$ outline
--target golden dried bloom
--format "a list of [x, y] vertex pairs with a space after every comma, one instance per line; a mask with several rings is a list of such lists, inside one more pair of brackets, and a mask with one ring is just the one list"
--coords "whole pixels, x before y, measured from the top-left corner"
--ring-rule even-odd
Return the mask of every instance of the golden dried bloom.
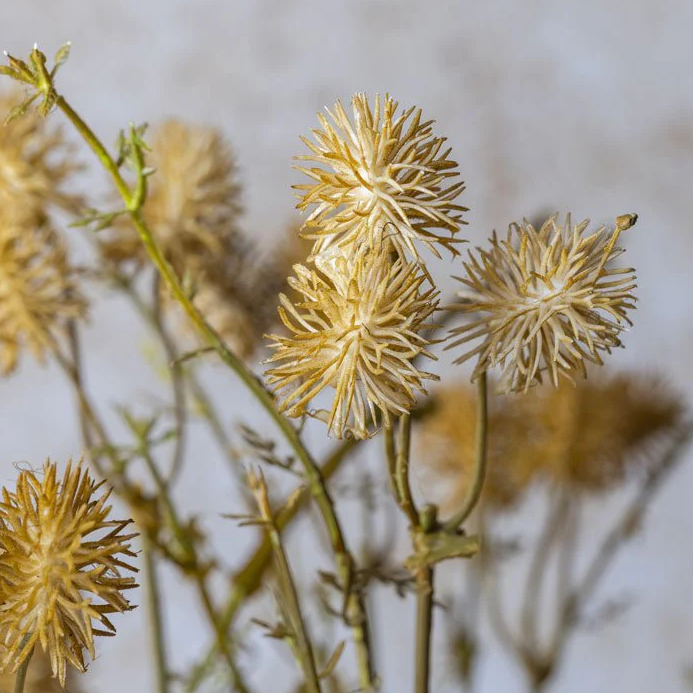
[[81, 671], [85, 670], [84, 649], [94, 658], [94, 635], [114, 635], [115, 629], [107, 615], [132, 609], [122, 592], [136, 586], [133, 577], [123, 577], [122, 572], [137, 570], [125, 560], [135, 556], [129, 541], [137, 535], [122, 533], [131, 521], [108, 520], [111, 508], [107, 503], [110, 491], [99, 494], [103, 483], [96, 483], [82, 466], [68, 464], [63, 477], [59, 479], [55, 463], [46, 462], [41, 476], [27, 470], [20, 472], [14, 493], [3, 487], [0, 512], [0, 649], [0, 669], [16, 671], [37, 643], [50, 659], [52, 672], [64, 687], [68, 663]]
[[436, 293], [433, 289], [421, 290], [424, 277], [419, 268], [400, 259], [392, 263], [387, 255], [369, 252], [350, 259], [335, 257], [331, 266], [327, 263], [315, 270], [296, 264], [296, 277], [290, 280], [291, 288], [304, 298], [293, 305], [285, 295], [280, 296], [280, 316], [290, 336], [272, 335], [274, 354], [267, 362], [279, 364], [267, 371], [268, 382], [284, 395], [279, 410], [295, 417], [303, 415], [312, 399], [327, 386], [335, 389], [331, 411], [316, 414], [326, 419], [330, 434], [341, 438], [347, 430], [359, 438], [368, 437], [368, 412], [373, 421], [377, 421], [376, 410], [380, 411], [385, 422], [390, 422], [390, 414], [406, 412], [413, 406], [417, 392], [425, 393], [422, 380], [436, 377], [418, 369], [413, 360], [421, 354], [434, 358], [425, 348], [429, 343], [421, 333], [437, 305]]
[[[81, 202], [78, 196], [68, 193], [65, 188], [71, 176], [79, 167], [72, 158], [72, 151], [67, 145], [60, 130], [52, 126], [35, 112], [30, 112], [0, 127], [0, 205], [4, 217], [15, 217], [20, 221], [32, 224], [43, 223], [50, 205], [75, 212], [80, 208]], [[0, 96], [0, 114], [4, 117], [22, 98], [16, 91]]]
[[[459, 508], [473, 480], [475, 460], [476, 400], [477, 391], [466, 383], [457, 383], [437, 389], [434, 394], [432, 411], [415, 428], [415, 444], [418, 451], [417, 458], [427, 481], [444, 487], [444, 509], [451, 513]], [[533, 424], [513, 398], [492, 398], [490, 402], [487, 456], [489, 461], [483, 491], [483, 500], [486, 506], [496, 509], [509, 508], [518, 501], [536, 473], [546, 465], [548, 451], [542, 439], [528, 433]]]
[[683, 400], [660, 379], [625, 373], [610, 377], [580, 381], [576, 387], [566, 381], [557, 388], [538, 388], [517, 404], [533, 422], [533, 439], [541, 438], [549, 453], [546, 457], [546, 472], [550, 477], [590, 491], [607, 490], [626, 480], [628, 476], [660, 457], [685, 420]]
[[64, 244], [58, 234], [45, 224], [29, 228], [6, 215], [0, 207], [0, 374], [7, 374], [15, 369], [22, 348], [27, 347], [41, 361], [52, 341], [63, 328], [68, 319], [80, 317], [85, 313], [86, 305], [77, 288]]
[[542, 373], [547, 370], [551, 381], [557, 387], [560, 374], [571, 379], [575, 372], [585, 375], [586, 362], [603, 363], [601, 354], [621, 345], [620, 332], [631, 323], [626, 313], [634, 307], [635, 278], [633, 269], [612, 268], [610, 263], [624, 251], [616, 245], [620, 233], [635, 222], [635, 215], [623, 215], [611, 231], [603, 227], [585, 236], [588, 220], [572, 226], [570, 214], [562, 227], [554, 214], [537, 232], [529, 222], [510, 225], [506, 240], [498, 240], [494, 232], [490, 250], [477, 249], [464, 264], [468, 277], [459, 279], [469, 288], [459, 295], [465, 301], [455, 307], [464, 312], [481, 314], [471, 322], [451, 331], [456, 339], [448, 348], [480, 340], [478, 345], [465, 353], [456, 364], [478, 355], [478, 360], [473, 377], [498, 364], [503, 370], [501, 386], [503, 391], [525, 391], [542, 380]]
[[462, 222], [461, 213], [468, 210], [454, 202], [464, 188], [463, 183], [450, 180], [459, 175], [456, 162], [449, 159], [450, 149], [442, 150], [446, 140], [433, 134], [432, 121], [421, 121], [421, 109], [411, 108], [397, 115], [398, 103], [388, 96], [376, 96], [373, 109], [362, 92], [352, 98], [353, 124], [339, 101], [333, 110], [326, 109], [331, 122], [323, 114], [317, 114], [322, 128], [312, 130], [316, 143], [301, 138], [312, 153], [295, 158], [318, 164], [309, 168], [301, 166], [296, 167], [314, 181], [308, 184], [293, 186], [300, 191], [298, 209], [314, 208], [305, 225], [306, 236], [317, 238], [316, 253], [332, 243], [348, 248], [372, 247], [378, 250], [387, 238], [400, 253], [406, 251], [419, 258], [416, 242], [420, 242], [438, 255], [437, 244], [455, 253], [455, 236]]
[[[237, 222], [242, 209], [240, 201], [241, 190], [233, 155], [221, 132], [213, 128], [189, 125], [175, 120], [162, 122], [153, 132], [149, 163], [156, 171], [149, 179], [149, 191], [144, 210], [144, 216], [169, 260], [180, 273], [191, 270], [197, 274], [207, 270], [207, 265], [218, 263], [230, 252], [235, 251], [238, 235]], [[102, 240], [102, 252], [107, 259], [117, 262], [129, 260], [145, 261], [146, 255], [137, 234], [126, 217], [121, 217], [113, 231]]]
[[[32, 658], [28, 671], [24, 689], [24, 693], [63, 693], [63, 689], [57, 679], [52, 677], [51, 673], [50, 660], [44, 653], [39, 651]], [[8, 672], [0, 675], [0, 691], [9, 693], [14, 690], [16, 675]], [[77, 693], [81, 691], [70, 671], [67, 672], [65, 691], [69, 693]]]

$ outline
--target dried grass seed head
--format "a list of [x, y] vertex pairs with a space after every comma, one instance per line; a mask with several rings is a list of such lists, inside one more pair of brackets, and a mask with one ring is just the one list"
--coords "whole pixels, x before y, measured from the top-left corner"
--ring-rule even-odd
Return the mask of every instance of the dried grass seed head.
[[299, 210], [313, 209], [304, 225], [304, 235], [316, 239], [316, 253], [332, 243], [351, 250], [367, 247], [378, 249], [387, 241], [398, 251], [420, 259], [418, 244], [422, 244], [438, 255], [439, 245], [455, 253], [458, 241], [454, 237], [463, 221], [461, 215], [467, 209], [454, 202], [464, 188], [463, 182], [455, 182], [457, 163], [449, 158], [450, 149], [444, 149], [445, 138], [434, 135], [431, 121], [422, 121], [421, 109], [411, 108], [397, 114], [398, 104], [390, 96], [376, 97], [372, 108], [365, 93], [358, 93], [352, 99], [353, 122], [339, 101], [326, 115], [317, 114], [322, 128], [311, 130], [316, 143], [301, 139], [311, 152], [295, 159], [318, 165], [296, 167], [311, 179], [310, 183], [294, 186], [299, 192]]
[[85, 670], [84, 650], [94, 657], [94, 635], [114, 635], [115, 629], [108, 615], [132, 609], [123, 592], [136, 586], [133, 578], [124, 576], [126, 572], [137, 570], [127, 561], [135, 556], [130, 541], [137, 535], [123, 533], [130, 521], [108, 520], [111, 508], [107, 503], [109, 492], [102, 489], [103, 483], [95, 482], [83, 466], [69, 464], [61, 478], [55, 463], [47, 462], [41, 475], [25, 470], [19, 473], [15, 492], [3, 487], [0, 508], [0, 608], [1, 668], [16, 671], [35, 645], [39, 645], [50, 659], [52, 672], [64, 687], [68, 663], [81, 671]]
[[505, 241], [492, 236], [490, 249], [470, 251], [468, 261], [464, 263], [468, 276], [459, 279], [468, 288], [459, 294], [463, 301], [455, 308], [476, 315], [472, 321], [451, 331], [455, 339], [448, 348], [479, 342], [455, 362], [460, 363], [476, 355], [477, 361], [473, 377], [495, 366], [502, 368], [501, 390], [505, 391], [526, 392], [532, 385], [541, 382], [544, 372], [557, 387], [560, 375], [572, 379], [576, 374], [585, 375], [587, 362], [602, 364], [602, 355], [621, 345], [620, 333], [631, 323], [627, 313], [634, 308], [635, 275], [633, 269], [614, 268], [611, 262], [625, 251], [616, 245], [620, 233], [635, 223], [636, 215], [622, 215], [612, 230], [602, 227], [589, 234], [585, 233], [589, 221], [573, 225], [569, 214], [562, 226], [555, 215], [547, 220], [538, 231], [526, 220], [521, 224], [511, 224]]
[[66, 248], [61, 237], [46, 224], [29, 227], [6, 215], [0, 207], [0, 374], [7, 375], [15, 369], [22, 349], [27, 348], [42, 362], [52, 342], [64, 329], [68, 320], [85, 315], [86, 303], [79, 291], [72, 268], [68, 260]]
[[417, 392], [424, 393], [423, 380], [436, 377], [416, 367], [414, 359], [421, 354], [434, 358], [426, 349], [430, 343], [422, 334], [437, 305], [437, 293], [432, 289], [421, 289], [425, 278], [418, 266], [399, 259], [393, 263], [388, 255], [371, 251], [352, 258], [336, 257], [333, 262], [313, 270], [299, 264], [295, 266], [296, 276], [290, 280], [291, 289], [303, 298], [294, 304], [284, 294], [280, 298], [280, 316], [290, 335], [271, 335], [274, 354], [267, 362], [275, 365], [267, 371], [268, 381], [281, 395], [280, 410], [295, 418], [309, 412], [310, 403], [319, 392], [328, 387], [335, 390], [331, 411], [315, 414], [326, 420], [330, 434], [341, 438], [347, 431], [360, 438], [369, 437], [369, 422], [376, 422], [380, 411], [384, 422], [390, 422], [390, 415], [409, 411], [414, 404]]

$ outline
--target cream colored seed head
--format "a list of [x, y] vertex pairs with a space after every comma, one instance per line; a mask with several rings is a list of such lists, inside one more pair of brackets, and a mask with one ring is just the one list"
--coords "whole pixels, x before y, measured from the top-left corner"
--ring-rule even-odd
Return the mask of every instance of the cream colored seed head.
[[557, 386], [560, 374], [572, 379], [577, 373], [585, 376], [585, 362], [603, 363], [601, 354], [621, 345], [620, 334], [630, 322], [627, 312], [634, 309], [634, 269], [613, 268], [610, 263], [624, 251], [616, 245], [620, 233], [634, 223], [634, 215], [624, 215], [612, 230], [601, 227], [587, 236], [588, 221], [573, 225], [568, 214], [564, 225], [559, 224], [555, 215], [545, 222], [538, 232], [528, 221], [510, 226], [506, 240], [492, 236], [490, 250], [477, 249], [464, 264], [468, 277], [460, 279], [468, 289], [458, 295], [464, 300], [455, 308], [476, 315], [473, 321], [452, 331], [455, 340], [448, 348], [476, 341], [480, 342], [455, 362], [460, 363], [474, 356], [478, 358], [473, 378], [495, 365], [503, 368], [501, 391], [524, 391], [541, 380], [546, 371], [552, 383]]
[[327, 386], [335, 390], [331, 411], [317, 414], [326, 419], [330, 434], [341, 438], [347, 431], [360, 438], [369, 437], [369, 423], [376, 423], [378, 410], [384, 422], [389, 422], [391, 414], [405, 413], [413, 406], [417, 392], [425, 392], [421, 381], [436, 377], [420, 370], [413, 361], [421, 354], [434, 358], [425, 348], [429, 343], [421, 333], [437, 305], [434, 289], [421, 290], [424, 277], [419, 268], [400, 259], [392, 263], [387, 255], [369, 252], [350, 259], [341, 257], [315, 271], [299, 264], [295, 266], [296, 276], [289, 285], [303, 299], [292, 304], [285, 295], [280, 296], [280, 316], [290, 336], [272, 335], [274, 354], [267, 362], [275, 364], [267, 373], [269, 382], [282, 395], [280, 410], [295, 418], [307, 413], [311, 400]]
[[356, 94], [352, 100], [353, 124], [340, 102], [327, 113], [332, 122], [322, 114], [318, 115], [322, 129], [313, 129], [314, 143], [302, 138], [311, 153], [295, 159], [319, 164], [311, 167], [296, 166], [313, 181], [293, 187], [300, 191], [298, 209], [313, 209], [304, 226], [304, 236], [317, 239], [315, 252], [320, 252], [325, 246], [336, 244], [351, 251], [366, 247], [380, 249], [387, 238], [401, 255], [405, 251], [419, 260], [419, 242], [438, 254], [437, 246], [444, 246], [455, 254], [455, 235], [463, 222], [460, 215], [467, 209], [454, 202], [464, 188], [463, 183], [451, 181], [458, 175], [456, 163], [448, 158], [451, 149], [443, 149], [445, 138], [434, 136], [431, 121], [421, 121], [421, 109], [411, 108], [397, 115], [398, 104], [392, 98], [376, 96], [373, 109], [365, 94]]
[[123, 572], [136, 570], [126, 559], [135, 557], [129, 541], [137, 535], [122, 533], [130, 522], [109, 520], [108, 491], [99, 494], [102, 484], [92, 480], [84, 467], [68, 465], [63, 476], [59, 479], [55, 463], [46, 462], [41, 476], [29, 471], [21, 471], [14, 491], [3, 488], [0, 513], [0, 635], [4, 648], [0, 656], [0, 670], [16, 671], [37, 644], [49, 657], [53, 674], [64, 686], [68, 663], [81, 671], [85, 670], [84, 649], [94, 658], [94, 635], [114, 635], [115, 629], [107, 615], [132, 609], [122, 592], [136, 586], [133, 577], [123, 577]]

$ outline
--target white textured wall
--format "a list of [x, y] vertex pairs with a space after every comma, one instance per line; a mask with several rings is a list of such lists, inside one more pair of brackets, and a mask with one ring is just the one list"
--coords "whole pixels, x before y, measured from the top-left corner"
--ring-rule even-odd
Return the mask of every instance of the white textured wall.
[[[615, 357], [617, 363], [660, 370], [693, 392], [693, 302], [691, 188], [693, 177], [693, 4], [685, 0], [548, 2], [473, 2], [269, 0], [1, 0], [0, 45], [21, 56], [36, 41], [50, 53], [69, 38], [74, 54], [60, 76], [62, 89], [108, 141], [126, 123], [177, 115], [222, 126], [234, 143], [247, 185], [247, 228], [266, 239], [292, 214], [290, 161], [317, 110], [356, 91], [391, 92], [402, 104], [419, 104], [449, 138], [468, 186], [463, 201], [471, 207], [469, 237], [478, 242], [516, 217], [556, 208], [604, 222], [623, 212], [637, 211], [641, 219], [627, 240], [631, 262], [638, 268], [640, 304], [626, 350]], [[639, 603], [619, 622], [574, 642], [555, 690], [570, 692], [620, 690], [643, 693], [681, 690], [680, 665], [693, 654], [693, 602], [690, 598], [693, 465], [686, 466], [662, 494], [644, 533], [613, 573], [608, 586], [637, 594]], [[2, 480], [12, 477], [11, 462], [80, 454], [70, 397], [58, 373], [25, 363], [19, 375], [0, 383], [0, 447]], [[144, 335], [121, 305], [112, 302], [96, 315], [89, 337], [91, 383], [107, 402], [122, 401], [158, 388], [139, 356]], [[101, 645], [102, 655], [88, 675], [92, 689], [101, 693], [150, 691], [142, 612], [120, 619], [120, 636]], [[201, 447], [183, 502], [193, 512], [227, 511], [231, 488], [214, 480], [210, 447]], [[199, 621], [186, 590], [176, 587], [168, 592], [175, 656], [184, 662], [201, 644]], [[403, 689], [402, 662], [408, 662], [407, 616], [388, 601], [392, 618], [389, 693]], [[511, 666], [501, 660], [484, 672], [483, 691], [520, 691]], [[230, 378], [218, 386], [230, 415], [239, 409], [240, 387]], [[257, 680], [273, 681], [269, 668]]]

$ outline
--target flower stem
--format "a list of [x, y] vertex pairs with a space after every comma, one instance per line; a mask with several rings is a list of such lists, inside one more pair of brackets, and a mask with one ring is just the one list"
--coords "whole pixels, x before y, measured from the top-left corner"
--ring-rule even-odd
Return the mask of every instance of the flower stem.
[[433, 567], [427, 567], [420, 570], [416, 578], [417, 590], [416, 652], [416, 664], [415, 687], [416, 693], [429, 693], [430, 673], [431, 645], [433, 623], [433, 600], [434, 590], [433, 586], [434, 572]]
[[35, 649], [33, 646], [17, 671], [14, 687], [14, 693], [23, 693], [28, 670]]
[[160, 594], [153, 544], [146, 530], [142, 535], [142, 544], [145, 569], [145, 576], [149, 611], [148, 611], [156, 672], [156, 693], [168, 693], [168, 672]]
[[[141, 151], [135, 146], [133, 153], [138, 174], [138, 186], [134, 194], [128, 187], [120, 173], [118, 166], [98, 138], [61, 95], [57, 95], [56, 105], [71, 122], [110, 174], [128, 210], [133, 224], [150, 259], [197, 331], [210, 348], [215, 350], [224, 364], [234, 371], [251, 393], [273, 420], [302, 464], [309, 487], [323, 518], [331, 543], [343, 589], [348, 590], [353, 578], [354, 561], [347, 548], [342, 530], [333, 502], [319, 468], [301, 441], [299, 433], [289, 421], [277, 411], [274, 397], [261, 382], [229, 348], [218, 334], [206, 321], [183, 288], [171, 265], [166, 259], [144, 219], [141, 209], [145, 196], [143, 189], [144, 167]], [[352, 625], [357, 648], [367, 648], [369, 643], [368, 622], [364, 603], [360, 595], [354, 594], [347, 597], [346, 617]], [[367, 668], [361, 667], [360, 674], [361, 685], [367, 689], [373, 688], [375, 678], [369, 651], [358, 659], [367, 663]]]
[[473, 481], [459, 511], [444, 524], [445, 531], [456, 531], [469, 516], [476, 506], [481, 497], [487, 469], [488, 406], [487, 383], [486, 372], [482, 372], [477, 381], [477, 415], [475, 435], [475, 460]]
[[409, 479], [410, 444], [411, 436], [411, 418], [408, 413], [402, 415], [400, 419], [397, 439], [397, 443], [395, 479], [402, 510], [406, 515], [412, 526], [416, 526], [419, 522], [419, 518], [412, 495]]

